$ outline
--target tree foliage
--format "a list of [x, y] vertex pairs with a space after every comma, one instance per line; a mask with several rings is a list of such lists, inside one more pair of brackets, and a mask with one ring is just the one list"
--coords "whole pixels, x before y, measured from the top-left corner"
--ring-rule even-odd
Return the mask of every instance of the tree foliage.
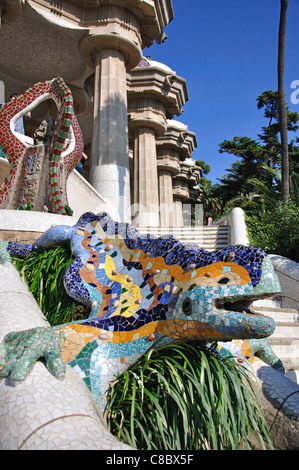
[[251, 245], [262, 247], [267, 253], [279, 254], [299, 263], [299, 205], [291, 201], [286, 205], [282, 201], [278, 201], [276, 205], [266, 211], [260, 216], [254, 214], [246, 218], [246, 223], [249, 235]]

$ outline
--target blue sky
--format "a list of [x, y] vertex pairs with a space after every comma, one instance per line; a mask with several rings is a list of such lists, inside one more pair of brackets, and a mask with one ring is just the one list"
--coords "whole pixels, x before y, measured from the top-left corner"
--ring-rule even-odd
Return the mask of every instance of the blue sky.
[[[235, 136], [247, 136], [255, 138], [260, 131], [260, 127], [267, 124], [262, 111], [257, 109], [256, 98], [265, 90], [277, 90], [277, 59], [280, 0], [172, 0], [175, 17], [164, 30], [168, 37], [165, 43], [144, 49], [144, 55], [151, 55], [153, 60], [165, 63], [187, 82], [189, 101], [185, 103], [183, 115], [173, 117], [187, 125], [189, 130], [196, 133], [198, 145], [192, 158], [204, 160], [212, 167], [208, 178], [214, 183], [225, 174], [225, 170], [237, 157], [219, 153], [219, 143], [226, 139], [230, 140]], [[287, 21], [285, 78], [285, 85], [287, 104], [290, 110], [299, 112], [299, 104], [292, 104], [291, 98], [299, 87], [299, 0], [289, 0]], [[298, 80], [295, 90], [290, 87], [293, 80]], [[299, 98], [299, 91], [295, 97]]]

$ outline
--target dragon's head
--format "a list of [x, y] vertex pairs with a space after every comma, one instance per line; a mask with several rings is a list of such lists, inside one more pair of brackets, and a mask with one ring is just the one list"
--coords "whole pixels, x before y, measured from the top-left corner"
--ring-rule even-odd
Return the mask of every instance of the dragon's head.
[[[267, 337], [273, 333], [275, 326], [273, 319], [262, 315], [254, 311], [250, 306], [254, 300], [271, 296], [280, 291], [278, 279], [274, 271], [271, 261], [262, 250], [251, 247], [245, 247], [232, 247], [228, 257], [234, 257], [234, 261], [218, 261], [197, 269], [193, 269], [192, 285], [188, 286], [173, 298], [169, 305], [167, 322], [163, 327], [163, 334], [170, 334], [176, 338], [191, 338], [203, 340], [222, 340], [260, 338]], [[258, 258], [258, 262], [249, 262], [254, 257]]]

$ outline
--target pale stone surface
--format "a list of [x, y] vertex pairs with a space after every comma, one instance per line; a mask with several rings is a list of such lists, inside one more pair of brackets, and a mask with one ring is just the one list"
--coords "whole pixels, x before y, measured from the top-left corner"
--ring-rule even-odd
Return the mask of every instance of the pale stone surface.
[[77, 217], [60, 215], [58, 214], [53, 214], [45, 212], [26, 211], [10, 210], [0, 210], [0, 226], [1, 230], [30, 231], [43, 232], [49, 229], [53, 224], [60, 225], [68, 225], [72, 226], [78, 221]]
[[78, 219], [83, 213], [88, 212], [92, 212], [96, 214], [100, 212], [105, 211], [105, 202], [102, 196], [89, 184], [87, 180], [80, 175], [76, 170], [73, 170], [69, 176], [67, 183], [67, 192], [69, 205], [73, 212], [72, 218]]
[[126, 222], [130, 222], [130, 180], [129, 169], [123, 166], [115, 164], [103, 164], [92, 169], [92, 174], [93, 186], [96, 187], [102, 198], [105, 202], [105, 206], [104, 210], [108, 212], [112, 216], [114, 220]]

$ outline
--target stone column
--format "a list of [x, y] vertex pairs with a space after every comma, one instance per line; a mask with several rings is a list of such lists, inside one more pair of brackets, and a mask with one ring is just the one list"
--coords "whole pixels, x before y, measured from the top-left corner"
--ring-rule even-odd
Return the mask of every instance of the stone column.
[[172, 185], [172, 176], [170, 171], [164, 170], [159, 170], [159, 184], [160, 206], [160, 227], [173, 227], [174, 218], [173, 213], [173, 208]]
[[179, 227], [183, 227], [184, 226], [183, 217], [183, 200], [178, 197], [173, 197], [174, 201], [173, 220], [173, 226], [177, 228]]
[[[133, 223], [142, 226], [148, 225], [155, 226], [159, 225], [159, 203], [164, 202], [163, 195], [159, 200], [159, 188], [157, 167], [160, 163], [157, 159], [157, 152], [156, 147], [157, 141], [166, 131], [166, 119], [175, 114], [180, 114], [184, 103], [188, 98], [187, 88], [185, 80], [179, 77], [166, 65], [156, 62], [150, 61], [151, 65], [145, 67], [141, 65], [132, 70], [127, 76], [128, 95], [129, 131], [130, 139], [135, 141], [134, 148], [134, 206], [132, 211]], [[139, 219], [136, 218], [136, 211], [139, 211]], [[166, 164], [165, 170], [170, 169]]]
[[79, 51], [82, 58], [87, 64], [95, 70], [93, 123], [93, 133], [91, 151], [91, 165], [89, 174], [90, 182], [95, 189], [106, 202], [106, 210], [117, 221], [130, 222], [130, 187], [128, 141], [126, 73], [137, 65], [142, 55], [140, 30], [141, 26], [139, 19], [133, 12], [120, 5], [105, 4], [98, 7], [98, 25], [92, 17], [92, 25], [87, 34], [79, 41]]
[[95, 82], [93, 128], [92, 157], [92, 165], [90, 171], [90, 182], [107, 203], [107, 212], [117, 220], [127, 221], [127, 212], [130, 205], [130, 189], [128, 143], [127, 120], [126, 77], [126, 70], [124, 56], [120, 51], [115, 50], [103, 49], [96, 55], [95, 64]]
[[173, 179], [173, 188], [174, 210], [174, 227], [184, 227], [183, 204], [188, 203], [189, 199], [189, 195], [188, 182], [184, 174], [180, 173], [178, 176]]
[[203, 205], [202, 192], [198, 185], [199, 185], [200, 181], [202, 177], [202, 170], [200, 166], [194, 165], [192, 168], [192, 172], [189, 183], [189, 193], [190, 201], [192, 208], [192, 212], [194, 219], [195, 225], [203, 225]]
[[[171, 195], [167, 194], [167, 204], [172, 206], [164, 206], [164, 212], [162, 201], [164, 190], [163, 186], [160, 186], [160, 192], [161, 216], [160, 221], [162, 227], [169, 221], [175, 227], [180, 227], [186, 224], [190, 225], [191, 216], [190, 193], [190, 180], [192, 173], [191, 168], [188, 164], [184, 164], [183, 160], [191, 156], [195, 147], [197, 146], [195, 134], [189, 131], [187, 126], [182, 123], [175, 120], [167, 120], [167, 131], [156, 141], [158, 157], [158, 171], [166, 170], [172, 173], [166, 177], [172, 177], [172, 184]], [[165, 174], [161, 179], [165, 186]], [[173, 219], [170, 218], [170, 212], [173, 212]], [[170, 188], [170, 181], [168, 180], [166, 184]], [[173, 202], [171, 205], [171, 198], [173, 198]]]
[[141, 127], [135, 129], [134, 140], [134, 212], [134, 224], [141, 226], [159, 226], [159, 206], [157, 166], [157, 161], [155, 147], [155, 132], [152, 128]]
[[130, 98], [128, 107], [130, 128], [133, 133], [134, 143], [134, 187], [132, 215], [132, 223], [140, 227], [153, 226], [159, 226], [159, 193], [157, 163], [156, 139], [164, 133], [166, 128], [165, 108], [163, 104], [152, 98], [138, 98], [136, 99]]
[[158, 157], [157, 162], [158, 169], [159, 187], [160, 216], [160, 227], [174, 227], [175, 216], [173, 195], [172, 186], [172, 178], [180, 172], [180, 157], [178, 152], [173, 149], [157, 145], [157, 153]]

